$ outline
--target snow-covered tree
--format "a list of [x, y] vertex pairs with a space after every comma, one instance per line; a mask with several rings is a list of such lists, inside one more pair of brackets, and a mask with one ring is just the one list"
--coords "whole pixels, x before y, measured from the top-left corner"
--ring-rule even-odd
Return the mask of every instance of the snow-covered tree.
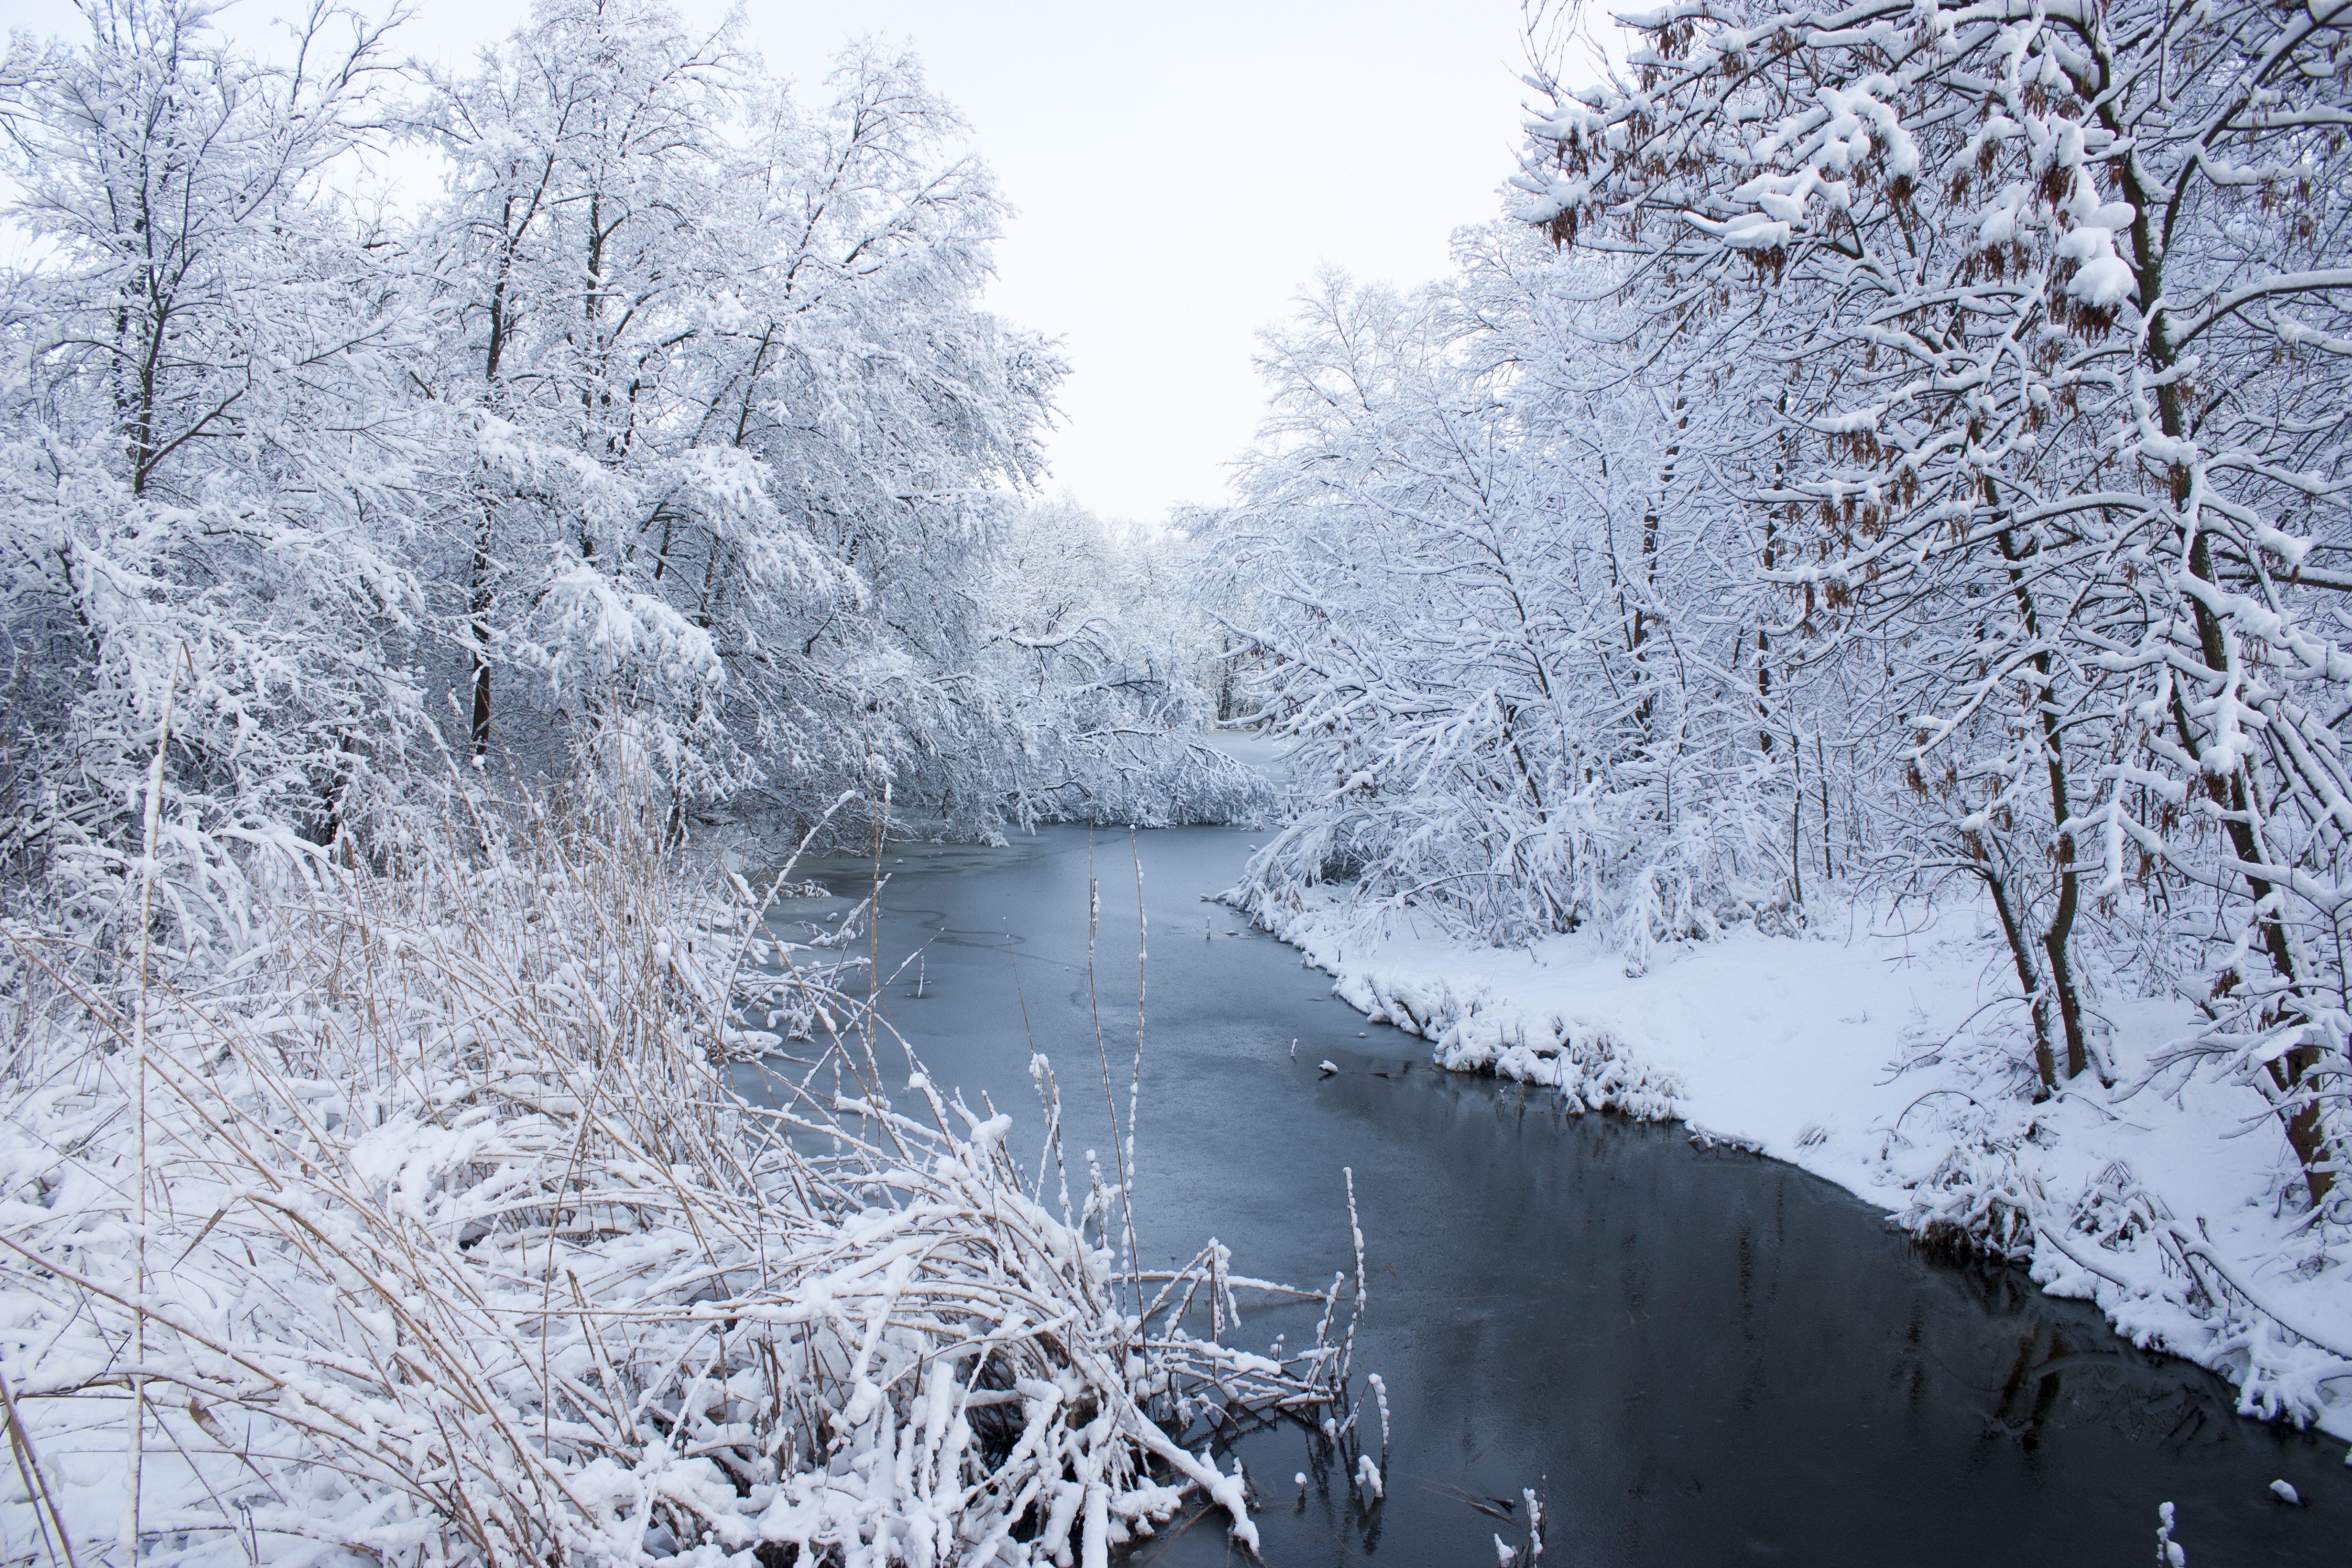
[[1258, 584], [1270, 607], [1255, 633], [1270, 660], [1258, 688], [1278, 732], [1291, 739], [1301, 816], [1252, 867], [1260, 895], [1344, 872], [1370, 909], [1427, 909], [1486, 938], [1518, 938], [1605, 921], [1637, 963], [1650, 942], [1789, 904], [1794, 879], [1787, 821], [1788, 756], [1753, 681], [1737, 612], [1738, 549], [1705, 467], [1687, 456], [1721, 421], [1645, 363], [1566, 362], [1543, 339], [1560, 310], [1577, 317], [1588, 345], [1607, 327], [1597, 306], [1559, 298], [1559, 280], [1523, 235], [1498, 233], [1472, 247], [1457, 285], [1409, 297], [1328, 277], [1266, 350], [1275, 415], [1247, 479], [1248, 503], [1222, 522], [1231, 567]]
[[1068, 500], [1032, 507], [1004, 528], [989, 552], [977, 594], [986, 640], [972, 687], [998, 712], [992, 725], [1010, 743], [972, 773], [970, 787], [989, 792], [971, 805], [1018, 822], [1066, 816], [1105, 822], [1159, 824], [1234, 820], [1265, 805], [1265, 786], [1202, 739], [1222, 718], [1209, 684], [1220, 675], [1227, 633], [1194, 605], [1192, 541], [1165, 529], [1107, 522]]
[[[1765, 576], [1790, 595], [1787, 633], [1875, 647], [1900, 723], [1917, 830], [1905, 840], [1916, 866], [1972, 872], [2000, 905], [2048, 1082], [2088, 1067], [2093, 1041], [2080, 953], [2087, 921], [2169, 932], [2171, 967], [2213, 1015], [2210, 1041], [2272, 1094], [2315, 1196], [2326, 1193], [2337, 1161], [2319, 1100], [2342, 1091], [2348, 1021], [2339, 942], [2344, 834], [2352, 822], [2340, 738], [2351, 674], [2329, 560], [2346, 548], [2347, 302], [2346, 30], [2352, 10], [2326, 6], [1901, 3], [1829, 9], [1675, 4], [1643, 19], [1633, 79], [1575, 93], [1544, 81], [1556, 104], [1534, 134], [1524, 214], [1565, 244], [1610, 254], [1660, 329], [1699, 337], [1737, 318], [1747, 349], [1720, 371], [1786, 388], [1774, 417], [1790, 457], [1779, 472], [1744, 475], [1751, 505], [1781, 513], [1788, 552]], [[2221, 921], [2186, 915], [2189, 889]]]
[[753, 787], [772, 806], [807, 807], [850, 774], [918, 802], [971, 789], [967, 764], [1009, 745], [974, 700], [971, 666], [988, 642], [970, 592], [1020, 490], [1043, 471], [1035, 442], [1062, 366], [1041, 340], [1007, 329], [975, 305], [1003, 209], [983, 169], [957, 145], [963, 127], [908, 58], [859, 45], [838, 58], [824, 108], [810, 112], [757, 73], [722, 33], [700, 38], [658, 5], [547, 3], [473, 75], [440, 86], [434, 125], [457, 168], [455, 195], [436, 220], [457, 258], [464, 333], [440, 369], [443, 395], [470, 410], [470, 541], [440, 580], [465, 586], [446, 613], [463, 628], [473, 744], [491, 744], [497, 668], [512, 666], [523, 698], [509, 742], [533, 743], [537, 712], [587, 730], [636, 726], [685, 791], [711, 796]]
[[[552, 781], [586, 758], [650, 763], [670, 791], [673, 830], [698, 810], [815, 817], [847, 786], [908, 816], [972, 831], [1052, 816], [1157, 820], [1161, 790], [1221, 811], [1251, 793], [1212, 755], [1163, 739], [1200, 717], [1193, 685], [1134, 621], [1130, 574], [1089, 577], [1120, 634], [1058, 660], [1007, 654], [1006, 630], [1036, 605], [1007, 599], [1061, 363], [1052, 346], [978, 308], [1006, 208], [914, 58], [864, 44], [845, 49], [812, 107], [764, 75], [728, 26], [703, 36], [654, 0], [541, 0], [520, 28], [458, 73], [391, 71], [382, 29], [321, 3], [268, 59], [225, 37], [198, 0], [88, 0], [80, 37], [43, 47], [20, 40], [0, 77], [17, 255], [0, 312], [0, 503], [9, 545], [0, 591], [10, 643], [7, 833], [25, 869], [69, 847], [106, 890], [131, 859], [146, 774], [170, 710], [166, 832], [229, 879], [237, 844], [379, 846], [417, 805], [416, 780], [462, 758]], [[443, 158], [439, 197], [406, 206], [359, 200], [371, 148], [397, 135]]]
[[287, 64], [264, 65], [226, 46], [195, 0], [87, 0], [80, 40], [11, 57], [0, 146], [16, 197], [10, 214], [35, 260], [9, 279], [4, 328], [11, 364], [0, 447], [0, 527], [5, 527], [5, 601], [11, 655], [12, 835], [31, 850], [75, 849], [118, 860], [169, 708], [172, 827], [198, 850], [295, 834], [321, 843], [377, 808], [420, 719], [412, 665], [417, 600], [404, 549], [418, 514], [413, 479], [428, 438], [404, 372], [422, 336], [418, 283], [398, 242], [336, 195], [337, 167], [370, 137], [383, 54], [381, 31], [323, 4], [300, 19]]
[[[447, 477], [456, 510], [443, 540], [454, 551], [435, 577], [463, 595], [446, 607], [465, 648], [468, 731], [478, 754], [491, 742], [495, 667], [509, 661], [543, 676], [555, 705], [587, 725], [654, 714], [674, 766], [720, 669], [707, 629], [695, 627], [629, 559], [667, 509], [691, 514], [759, 488], [695, 449], [680, 405], [697, 381], [699, 318], [726, 285], [726, 148], [718, 125], [739, 85], [721, 41], [691, 37], [664, 8], [590, 3], [542, 5], [468, 77], [437, 85], [429, 122], [450, 156], [452, 197], [434, 223], [449, 259], [450, 323], [432, 383], [472, 439]], [[714, 764], [707, 725], [697, 761]]]

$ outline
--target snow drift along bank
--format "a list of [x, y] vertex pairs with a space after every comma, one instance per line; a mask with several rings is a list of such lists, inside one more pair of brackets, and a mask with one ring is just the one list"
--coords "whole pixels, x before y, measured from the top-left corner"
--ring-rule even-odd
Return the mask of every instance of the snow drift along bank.
[[2166, 1049], [2194, 1028], [2184, 1006], [2146, 1000], [2109, 1005], [2105, 1073], [2086, 1075], [2040, 1103], [2003, 989], [2000, 942], [1965, 906], [1908, 929], [1874, 925], [1866, 909], [1796, 938], [1736, 929], [1713, 941], [1657, 949], [1646, 973], [1629, 977], [1623, 955], [1591, 934], [1567, 935], [1507, 950], [1423, 935], [1401, 916], [1375, 927], [1352, 915], [1343, 889], [1244, 889], [1225, 896], [1334, 977], [1334, 993], [1371, 1018], [1426, 1037], [1436, 1065], [1556, 1088], [1573, 1108], [1685, 1121], [1697, 1135], [1741, 1143], [1826, 1178], [1883, 1208], [1916, 1237], [2029, 1263], [2034, 1280], [2054, 1294], [2092, 1300], [2135, 1342], [2188, 1357], [2231, 1379], [2245, 1414], [2309, 1423], [2352, 1438], [2352, 1228], [2309, 1212], [2301, 1174], [2263, 1097]]

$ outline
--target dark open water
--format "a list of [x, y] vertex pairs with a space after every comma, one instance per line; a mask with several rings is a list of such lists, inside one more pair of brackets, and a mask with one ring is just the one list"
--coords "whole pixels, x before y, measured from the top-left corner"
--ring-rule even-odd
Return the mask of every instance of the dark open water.
[[[1341, 1167], [1353, 1167], [1370, 1261], [1370, 1305], [1356, 1366], [1385, 1377], [1394, 1426], [1385, 1501], [1367, 1511], [1303, 1430], [1289, 1426], [1242, 1437], [1269, 1563], [1494, 1564], [1493, 1535], [1520, 1544], [1519, 1489], [1538, 1485], [1548, 1501], [1546, 1568], [1630, 1564], [2143, 1564], [2152, 1558], [2157, 1504], [2173, 1500], [2192, 1568], [2352, 1563], [2352, 1482], [2341, 1444], [2239, 1418], [2228, 1385], [2188, 1364], [2136, 1352], [2084, 1305], [2042, 1298], [2019, 1273], [1938, 1262], [1885, 1228], [1876, 1212], [1824, 1182], [1759, 1157], [1697, 1150], [1678, 1129], [1561, 1114], [1556, 1094], [1433, 1071], [1417, 1039], [1366, 1023], [1291, 951], [1202, 899], [1235, 880], [1253, 837], [1234, 829], [1185, 829], [1139, 835], [1150, 948], [1138, 1203], [1147, 1267], [1221, 1237], [1240, 1271], [1318, 1287], [1349, 1260]], [[1014, 1112], [1016, 1150], [1041, 1132], [1011, 948], [1034, 1037], [1063, 1081], [1074, 1168], [1089, 1144], [1108, 1152], [1085, 972], [1088, 833], [1057, 828], [1003, 849], [893, 846], [881, 931], [885, 972], [919, 949], [885, 1006], [938, 1080]], [[1136, 1005], [1136, 881], [1124, 833], [1094, 837], [1104, 905], [1097, 980], [1123, 1116]], [[1140, 1545], [1129, 1561], [1175, 1566], [1237, 1560], [1214, 1513]], [[1304, 1337], [1293, 1312], [1267, 1311], [1232, 1342]], [[814, 867], [838, 891], [862, 892], [870, 867]], [[2287, 1509], [2265, 1489], [2274, 1477], [2292, 1481], [2309, 1506]], [[847, 898], [792, 909], [801, 918], [846, 907]]]

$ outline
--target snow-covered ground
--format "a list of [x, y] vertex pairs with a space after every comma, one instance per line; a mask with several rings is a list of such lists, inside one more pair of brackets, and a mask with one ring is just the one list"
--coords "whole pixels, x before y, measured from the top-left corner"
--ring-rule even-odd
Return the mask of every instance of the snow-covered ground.
[[2158, 1000], [2107, 1006], [2106, 1075], [2085, 1074], [2053, 1100], [2033, 1104], [1997, 938], [1965, 907], [1901, 923], [1860, 909], [1793, 937], [1740, 929], [1711, 942], [1662, 949], [1639, 975], [1606, 943], [1580, 933], [1510, 950], [1450, 942], [1401, 916], [1368, 931], [1334, 889], [1257, 908], [1257, 919], [1335, 977], [1334, 993], [1371, 1017], [1428, 1037], [1436, 1064], [1553, 1086], [1583, 1108], [1685, 1121], [1697, 1135], [1745, 1144], [1840, 1184], [1929, 1239], [1960, 1240], [2029, 1260], [2034, 1279], [2053, 1293], [2095, 1300], [2122, 1333], [2212, 1367], [2236, 1383], [2247, 1413], [2288, 1417], [2352, 1438], [2352, 1234], [2312, 1218], [2277, 1120], [2251, 1088], [2150, 1067], [2189, 1023], [2184, 1006]]

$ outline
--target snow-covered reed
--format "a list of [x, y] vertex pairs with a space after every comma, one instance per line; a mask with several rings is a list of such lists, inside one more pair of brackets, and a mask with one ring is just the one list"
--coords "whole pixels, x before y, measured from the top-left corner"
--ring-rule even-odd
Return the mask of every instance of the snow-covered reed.
[[[898, 1043], [871, 1037], [865, 1004], [770, 938], [759, 896], [737, 876], [701, 877], [642, 814], [607, 805], [572, 812], [453, 810], [443, 833], [389, 868], [312, 868], [259, 910], [257, 939], [232, 952], [159, 931], [151, 958], [22, 916], [7, 920], [0, 1006], [0, 1369], [16, 1463], [0, 1500], [0, 1542], [9, 1561], [304, 1563], [352, 1554], [395, 1563], [1089, 1563], [1199, 1498], [1254, 1547], [1243, 1477], [1184, 1448], [1182, 1415], [1221, 1407], [1319, 1416], [1339, 1399], [1354, 1292], [1334, 1282], [1315, 1344], [1279, 1363], [1187, 1332], [1195, 1300], [1251, 1288], [1214, 1244], [1176, 1275], [1141, 1276], [1116, 1242], [1121, 1170], [1076, 1205], [1007, 1152], [1011, 1117], [934, 1089]], [[744, 1026], [760, 1012], [815, 1041], [760, 1098], [736, 1092], [734, 1058], [774, 1038]]]

